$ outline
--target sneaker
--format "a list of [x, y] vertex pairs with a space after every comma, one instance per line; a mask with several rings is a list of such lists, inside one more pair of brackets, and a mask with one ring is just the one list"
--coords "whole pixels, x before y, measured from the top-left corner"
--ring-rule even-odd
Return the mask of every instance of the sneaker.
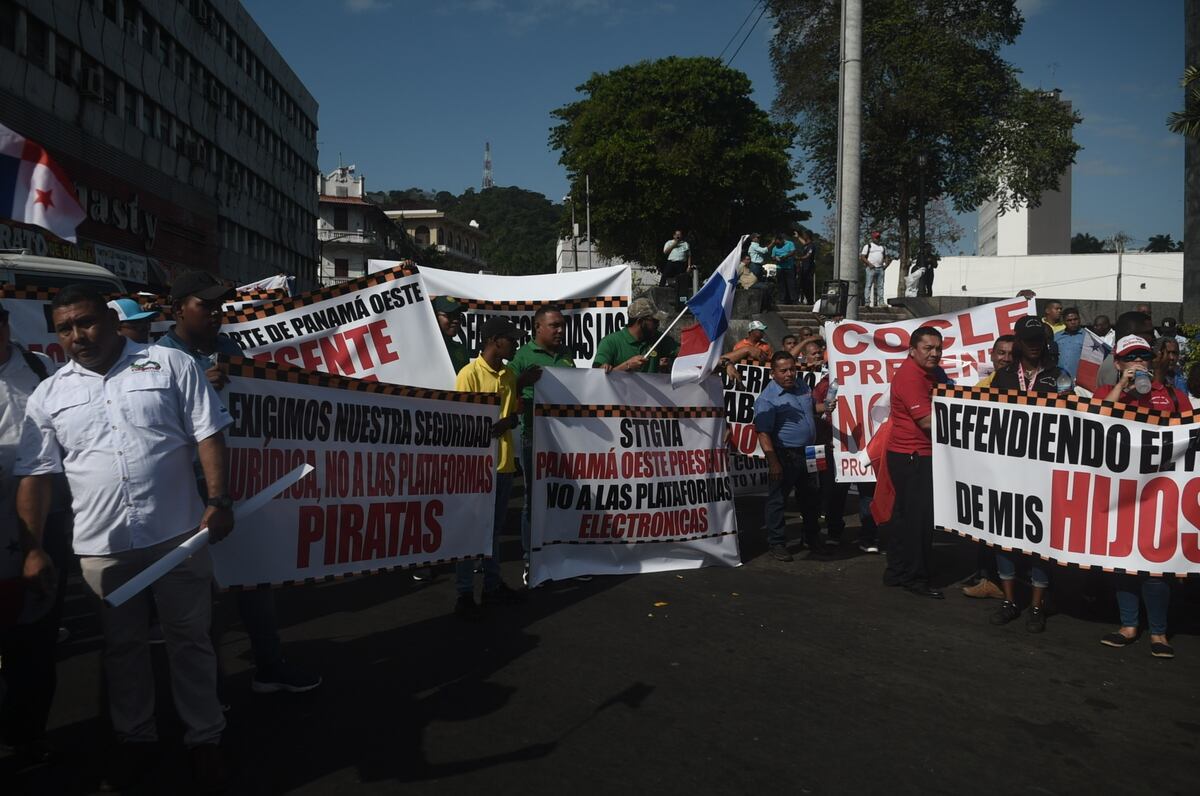
[[191, 761], [193, 778], [203, 793], [221, 793], [229, 788], [229, 775], [219, 746], [215, 743], [199, 744], [189, 750]]
[[1004, 592], [995, 584], [987, 578], [982, 578], [975, 585], [962, 587], [961, 591], [967, 597], [984, 599], [985, 598], [1005, 599]]
[[1153, 657], [1167, 659], [1175, 658], [1174, 650], [1169, 644], [1158, 642], [1151, 642], [1151, 653]]
[[824, 544], [827, 549], [832, 548], [836, 548], [840, 547], [841, 541], [837, 539], [829, 537], [825, 539]]
[[472, 623], [479, 622], [483, 616], [481, 606], [476, 603], [472, 594], [460, 594], [457, 599], [454, 608], [454, 613], [457, 618], [463, 621]]
[[792, 562], [794, 558], [785, 545], [781, 544], [771, 545], [769, 552], [775, 560], [785, 562]]
[[301, 693], [310, 691], [320, 686], [323, 680], [320, 676], [292, 666], [285, 661], [281, 660], [274, 665], [256, 670], [252, 680], [252, 692], [261, 694], [285, 691], [291, 693]]
[[433, 579], [433, 572], [431, 567], [421, 567], [412, 571], [411, 576], [413, 581], [424, 583], [425, 582], [431, 582]]
[[859, 543], [858, 548], [862, 553], [876, 555], [880, 553], [879, 547], [873, 543]]
[[995, 611], [990, 620], [991, 624], [999, 626], [1005, 625], [1016, 619], [1020, 616], [1021, 610], [1012, 601], [1004, 600], [999, 608]]
[[497, 588], [483, 593], [481, 601], [483, 605], [511, 605], [523, 603], [527, 600], [527, 593], [513, 589], [506, 584], [501, 582]]
[[522, 584], [527, 588], [529, 587], [530, 569], [530, 565], [527, 561], [523, 564], [522, 577]]
[[592, 575], [581, 575], [573, 577], [573, 580], [577, 582], [590, 582], [594, 579]]
[[1040, 633], [1044, 632], [1046, 625], [1046, 621], [1044, 607], [1031, 606], [1026, 623], [1026, 628], [1029, 633]]
[[1105, 635], [1101, 638], [1100, 643], [1106, 646], [1117, 648], [1125, 647], [1133, 644], [1138, 640], [1137, 636], [1129, 637], [1119, 632], [1113, 632]]

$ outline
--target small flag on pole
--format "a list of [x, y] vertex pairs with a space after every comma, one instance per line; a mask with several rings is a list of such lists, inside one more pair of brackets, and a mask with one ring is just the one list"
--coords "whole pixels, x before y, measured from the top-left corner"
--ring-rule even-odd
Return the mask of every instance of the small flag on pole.
[[737, 268], [746, 236], [743, 236], [696, 294], [686, 304], [698, 323], [682, 330], [680, 348], [672, 367], [671, 378], [672, 386], [699, 382], [713, 371], [723, 351], [724, 335], [728, 329], [737, 282]]
[[76, 243], [76, 228], [86, 217], [72, 182], [63, 170], [40, 145], [0, 124], [0, 217], [38, 226], [71, 243]]
[[817, 473], [827, 470], [826, 445], [805, 446], [805, 457], [807, 472], [812, 473]]
[[1076, 381], [1077, 385], [1094, 393], [1098, 387], [1097, 383], [1101, 364], [1111, 352], [1111, 348], [1105, 341], [1090, 330], [1085, 328], [1084, 331], [1085, 337], [1077, 367]]

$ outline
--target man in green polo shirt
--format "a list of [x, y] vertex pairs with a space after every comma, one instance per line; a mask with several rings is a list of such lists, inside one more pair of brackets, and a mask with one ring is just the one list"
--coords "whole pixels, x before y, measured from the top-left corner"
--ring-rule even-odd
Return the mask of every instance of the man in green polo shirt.
[[437, 296], [432, 303], [453, 369], [456, 375], [472, 360], [465, 345], [458, 341], [457, 337], [461, 329], [463, 306], [453, 298], [445, 296]]
[[650, 350], [659, 338], [658, 329], [659, 325], [654, 306], [648, 298], [637, 298], [629, 305], [627, 326], [604, 337], [598, 345], [593, 367], [602, 368], [607, 372], [620, 371], [629, 372], [668, 373], [678, 348], [677, 342], [666, 336], [654, 351]]
[[[570, 351], [565, 347], [565, 320], [560, 310], [552, 305], [544, 305], [535, 312], [533, 319], [533, 338], [519, 349], [507, 365], [519, 379], [525, 372], [536, 371], [540, 374], [541, 369], [550, 367], [575, 368]], [[532, 464], [534, 388], [532, 382], [521, 391], [520, 435], [521, 439], [521, 464], [525, 487], [521, 527], [521, 539], [527, 562], [530, 548]]]

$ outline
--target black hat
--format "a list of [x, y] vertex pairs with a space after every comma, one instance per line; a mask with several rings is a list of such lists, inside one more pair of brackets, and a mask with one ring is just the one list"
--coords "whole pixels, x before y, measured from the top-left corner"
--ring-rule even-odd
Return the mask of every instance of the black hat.
[[1014, 335], [1020, 339], [1036, 339], [1045, 340], [1045, 326], [1041, 320], [1035, 316], [1026, 316], [1017, 321], [1014, 328]]
[[508, 320], [501, 316], [496, 316], [489, 319], [483, 326], [480, 332], [480, 340], [484, 341], [499, 337], [505, 337], [515, 341], [519, 339], [520, 335], [516, 327]]
[[235, 293], [234, 289], [225, 285], [209, 272], [197, 270], [191, 270], [183, 273], [173, 281], [170, 291], [170, 299], [174, 302], [193, 296], [205, 301], [210, 301], [230, 297]]
[[432, 300], [432, 306], [435, 312], [450, 315], [462, 313], [464, 309], [462, 304], [452, 297], [444, 296], [438, 296]]

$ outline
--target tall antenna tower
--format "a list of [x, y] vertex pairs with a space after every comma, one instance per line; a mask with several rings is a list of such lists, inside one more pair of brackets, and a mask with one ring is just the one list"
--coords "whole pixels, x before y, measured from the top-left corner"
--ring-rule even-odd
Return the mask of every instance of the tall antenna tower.
[[484, 190], [494, 187], [491, 155], [490, 150], [490, 142], [485, 142], [484, 163], [482, 186]]

